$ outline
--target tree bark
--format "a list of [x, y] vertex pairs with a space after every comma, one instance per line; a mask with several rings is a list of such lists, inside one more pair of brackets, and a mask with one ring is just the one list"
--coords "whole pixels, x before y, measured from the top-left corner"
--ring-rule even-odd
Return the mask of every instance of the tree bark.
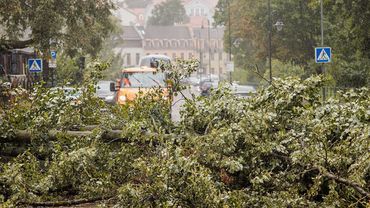
[[24, 41], [16, 40], [6, 40], [0, 39], [0, 51], [3, 50], [19, 49], [26, 48], [32, 45], [35, 41], [33, 39], [23, 40]]
[[[0, 136], [0, 143], [23, 144], [31, 143], [33, 132], [25, 130], [16, 130], [13, 135], [8, 137], [2, 138]], [[48, 134], [49, 140], [54, 141], [52, 140], [57, 140], [57, 136], [60, 134], [70, 137], [80, 138], [88, 136], [92, 134], [92, 131], [65, 131], [55, 130], [51, 130], [46, 134]], [[121, 135], [122, 131], [120, 130], [108, 130], [103, 133], [101, 137], [101, 140], [105, 142], [128, 142], [129, 140]], [[143, 132], [144, 137], [145, 136], [152, 137], [163, 137], [167, 138], [176, 137], [176, 135], [170, 134], [159, 134], [155, 133]]]
[[98, 197], [87, 199], [80, 199], [72, 200], [49, 202], [21, 202], [18, 204], [34, 206], [39, 207], [54, 207], [67, 206], [80, 205], [90, 203], [94, 203], [94, 202], [106, 200], [112, 198], [112, 196], [102, 197], [103, 196], [98, 196]]
[[360, 193], [361, 194], [365, 196], [369, 199], [370, 199], [370, 193], [364, 190], [360, 185], [356, 183], [340, 177], [330, 173], [323, 173], [324, 176], [328, 178], [332, 179], [340, 183], [350, 186]]
[[[32, 138], [33, 133], [31, 131], [23, 130], [16, 130], [13, 136], [5, 138], [0, 138], [0, 143], [21, 143], [19, 144], [26, 143], [30, 143]], [[67, 131], [51, 130], [48, 132], [48, 136], [50, 140], [56, 140], [58, 135], [59, 134], [63, 134], [67, 136], [80, 138], [83, 137], [88, 136], [92, 134], [92, 131]], [[119, 139], [122, 140], [126, 138], [122, 138], [121, 134], [121, 130], [109, 130], [111, 131], [106, 131], [102, 136], [102, 140], [107, 141], [115, 139]]]

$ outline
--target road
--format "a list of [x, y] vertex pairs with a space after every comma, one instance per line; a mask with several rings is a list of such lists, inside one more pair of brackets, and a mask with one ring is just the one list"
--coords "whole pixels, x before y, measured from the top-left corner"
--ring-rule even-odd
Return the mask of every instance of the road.
[[190, 86], [190, 87], [182, 92], [182, 95], [180, 92], [174, 99], [172, 106], [172, 113], [171, 111], [172, 120], [175, 122], [179, 122], [181, 118], [180, 116], [180, 112], [182, 107], [185, 103], [186, 102], [184, 98], [183, 99], [183, 95], [190, 99], [191, 99], [191, 94], [195, 94], [197, 96], [199, 95], [199, 91], [197, 90], [198, 88], [194, 86]]

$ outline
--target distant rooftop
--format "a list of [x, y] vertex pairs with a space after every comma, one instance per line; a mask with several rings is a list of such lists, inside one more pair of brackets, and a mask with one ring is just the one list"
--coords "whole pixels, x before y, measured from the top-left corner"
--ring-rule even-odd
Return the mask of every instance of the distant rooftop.
[[123, 26], [123, 33], [122, 38], [125, 40], [141, 40], [142, 38], [137, 29], [135, 29], [135, 26]]
[[[206, 25], [205, 27], [195, 28], [193, 30], [193, 34], [194, 38], [208, 39], [208, 28]], [[223, 39], [224, 33], [224, 27], [218, 27], [216, 28], [211, 28], [209, 32], [210, 32], [210, 38], [213, 39]]]
[[143, 8], [148, 7], [146, 6], [152, 3], [152, 0], [125, 0], [126, 4], [128, 8]]
[[145, 30], [145, 38], [148, 39], [192, 39], [191, 34], [189, 28], [185, 26], [147, 26]]

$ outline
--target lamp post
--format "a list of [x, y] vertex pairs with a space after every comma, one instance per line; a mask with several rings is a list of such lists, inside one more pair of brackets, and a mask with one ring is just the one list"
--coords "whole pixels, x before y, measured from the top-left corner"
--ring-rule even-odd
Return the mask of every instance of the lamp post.
[[[229, 62], [231, 62], [231, 55], [232, 51], [231, 50], [232, 46], [231, 33], [231, 22], [230, 7], [230, 0], [227, 1], [228, 5], [228, 32], [229, 38], [228, 36], [229, 40]], [[231, 85], [232, 83], [232, 73], [230, 70], [229, 75], [229, 79]]]
[[[271, 11], [271, 0], [268, 0], [268, 31], [269, 39], [268, 49], [269, 63], [269, 79], [270, 85], [272, 82], [272, 28]], [[282, 21], [278, 21], [273, 25], [278, 29], [276, 30], [281, 31], [284, 25]]]
[[271, 44], [272, 34], [272, 30], [271, 13], [271, 2], [272, 1], [268, 0], [268, 26], [269, 44], [268, 48], [269, 64], [269, 77], [270, 85], [272, 82], [272, 55], [271, 48], [272, 42]]

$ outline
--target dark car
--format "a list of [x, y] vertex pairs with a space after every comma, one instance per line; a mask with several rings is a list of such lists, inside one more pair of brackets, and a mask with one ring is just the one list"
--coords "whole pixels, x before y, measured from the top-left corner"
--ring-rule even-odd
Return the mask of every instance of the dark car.
[[217, 88], [218, 84], [218, 83], [215, 82], [210, 79], [206, 79], [202, 80], [199, 84], [199, 88], [201, 96], [209, 96], [210, 94], [211, 89], [213, 88]]
[[148, 55], [141, 58], [139, 66], [142, 67], [147, 67], [156, 68], [160, 65], [158, 64], [170, 64], [171, 62], [171, 58], [167, 56], [163, 55], [160, 55], [154, 54], [152, 55]]

